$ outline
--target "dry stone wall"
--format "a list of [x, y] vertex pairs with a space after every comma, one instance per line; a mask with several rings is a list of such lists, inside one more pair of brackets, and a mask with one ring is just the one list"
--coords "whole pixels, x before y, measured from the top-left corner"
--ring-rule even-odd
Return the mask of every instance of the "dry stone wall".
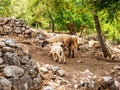
[[27, 53], [25, 53], [21, 47], [19, 47], [15, 41], [11, 39], [3, 39], [5, 40], [0, 40], [0, 90], [39, 90], [42, 81], [40, 76], [39, 69], [35, 62], [32, 61], [31, 57], [32, 56]]
[[25, 24], [23, 20], [19, 19], [16, 19], [13, 17], [10, 18], [0, 18], [0, 36], [3, 35], [9, 35], [16, 36], [21, 35], [26, 38], [32, 38], [43, 39], [47, 37], [47, 34], [42, 31], [41, 29], [36, 29], [38, 30], [31, 28]]
[[26, 25], [21, 19], [9, 18], [0, 18], [0, 34], [4, 35], [9, 34], [21, 34], [25, 32], [25, 30], [29, 29], [28, 25], [27, 27]]

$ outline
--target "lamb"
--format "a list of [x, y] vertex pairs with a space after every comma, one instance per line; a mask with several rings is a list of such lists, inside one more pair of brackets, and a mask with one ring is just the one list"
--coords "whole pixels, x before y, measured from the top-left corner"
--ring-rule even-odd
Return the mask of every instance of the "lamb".
[[54, 43], [51, 49], [50, 54], [52, 54], [54, 61], [58, 61], [60, 64], [63, 60], [64, 65], [66, 63], [64, 51], [61, 45], [64, 45], [60, 42], [56, 42], [58, 43]]
[[68, 57], [72, 56], [73, 59], [74, 57], [74, 51], [77, 47], [78, 43], [78, 40], [76, 36], [75, 35], [61, 34], [56, 36], [55, 36], [51, 39], [43, 41], [41, 45], [43, 47], [48, 44], [58, 42], [62, 42], [68, 49], [69, 50]]

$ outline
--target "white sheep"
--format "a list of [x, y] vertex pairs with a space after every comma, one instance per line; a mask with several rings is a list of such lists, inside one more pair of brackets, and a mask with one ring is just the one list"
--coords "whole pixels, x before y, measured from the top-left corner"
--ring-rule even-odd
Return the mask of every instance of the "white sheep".
[[50, 54], [52, 54], [54, 61], [58, 61], [60, 64], [63, 60], [63, 63], [66, 63], [64, 51], [61, 45], [63, 44], [60, 42], [58, 42], [53, 44], [51, 49]]

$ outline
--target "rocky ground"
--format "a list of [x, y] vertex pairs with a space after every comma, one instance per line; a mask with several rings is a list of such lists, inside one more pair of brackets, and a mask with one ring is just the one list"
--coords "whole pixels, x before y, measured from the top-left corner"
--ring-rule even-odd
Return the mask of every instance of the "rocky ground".
[[[101, 54], [99, 49], [91, 48], [90, 43], [89, 43], [85, 41], [81, 42], [80, 51], [75, 50], [75, 58], [68, 58], [66, 54], [66, 59], [67, 63], [65, 64], [60, 64], [56, 62], [54, 62], [52, 57], [48, 55], [50, 50], [50, 48], [46, 47], [42, 48], [40, 45], [40, 42], [34, 40], [36, 40], [35, 38], [29, 39], [27, 38], [30, 38], [32, 34], [28, 27], [21, 23], [20, 24], [18, 23], [22, 21], [20, 20], [11, 19], [6, 19], [4, 20], [2, 19], [0, 20], [4, 22], [0, 24], [2, 29], [0, 31], [2, 32], [2, 36], [0, 36], [0, 39], [4, 41], [0, 42], [0, 90], [52, 90], [120, 90], [120, 64], [119, 59], [120, 61], [120, 56], [119, 49], [115, 49], [113, 50], [117, 50], [113, 52], [115, 56], [112, 57], [116, 59], [111, 61], [107, 59], [102, 58], [102, 54]], [[17, 52], [16, 45], [12, 42], [8, 40], [13, 38], [20, 47]], [[37, 35], [40, 36], [36, 38], [46, 39], [44, 38], [43, 35]], [[18, 32], [14, 31], [15, 29], [16, 28], [19, 28]], [[13, 30], [13, 32], [11, 36], [11, 34], [11, 30]], [[15, 45], [15, 47], [11, 46], [12, 45], [10, 44]], [[20, 48], [21, 46], [22, 48], [22, 53]], [[24, 52], [29, 54], [23, 54], [23, 52]], [[27, 56], [29, 56], [30, 54], [31, 58]], [[13, 27], [15, 28], [13, 29], [11, 28]], [[111, 45], [110, 47], [113, 49]], [[99, 58], [97, 57], [95, 56], [99, 56]], [[46, 36], [45, 33], [44, 36]], [[10, 23], [12, 22], [13, 24]], [[7, 39], [8, 41], [5, 40]]]
[[[65, 75], [64, 77], [68, 82], [69, 80], [70, 85], [69, 86], [68, 84], [69, 88], [68, 87], [66, 88], [63, 86], [64, 89], [57, 89], [59, 90], [82, 90], [82, 89], [80, 89], [80, 78], [81, 78], [85, 75], [80, 74], [80, 72], [88, 71], [89, 74], [91, 72], [93, 76], [99, 77], [100, 78], [106, 76], [114, 76], [119, 82], [120, 80], [120, 78], [118, 74], [119, 72], [119, 70], [116, 70], [115, 67], [119, 67], [120, 69], [120, 62], [107, 62], [103, 60], [96, 59], [95, 57], [90, 55], [86, 55], [85, 52], [77, 51], [76, 50], [75, 57], [76, 58], [67, 58], [66, 56], [67, 63], [65, 64], [59, 64], [53, 61], [52, 57], [48, 56], [49, 50], [46, 48], [41, 48], [40, 46], [36, 46], [34, 47], [30, 46], [30, 52], [32, 56], [32, 57], [35, 61], [39, 62], [41, 66], [43, 66], [47, 64], [50, 65], [59, 67], [65, 71]], [[95, 89], [93, 90], [98, 90], [99, 89]], [[87, 90], [88, 89], [84, 89], [83, 90]], [[54, 89], [49, 89], [52, 90]], [[111, 90], [113, 89], [108, 89]], [[86, 75], [85, 77], [87, 77]], [[46, 88], [45, 90], [47, 90]], [[56, 88], [55, 90], [57, 90]], [[90, 89], [92, 90], [94, 89]], [[89, 75], [88, 76], [89, 78]]]
[[[107, 83], [111, 82], [112, 84], [110, 85], [112, 85], [112, 89], [111, 88], [107, 90], [110, 90], [120, 90], [116, 87], [120, 87], [120, 83], [119, 85], [120, 79], [119, 75], [120, 71], [120, 62], [113, 62], [105, 61], [101, 59], [95, 59], [97, 58], [89, 54], [87, 54], [87, 52], [76, 51], [75, 54], [75, 58], [67, 58], [67, 55], [66, 58], [67, 63], [65, 64], [60, 64], [56, 62], [53, 61], [52, 57], [48, 55], [50, 49], [47, 47], [42, 48], [40, 45], [37, 45], [33, 42], [32, 41], [23, 39], [18, 37], [10, 36], [5, 36], [0, 39], [7, 39], [9, 40], [10, 38], [15, 40], [23, 49], [23, 51], [30, 54], [31, 56], [31, 60], [37, 62], [38, 65], [37, 66], [39, 67], [40, 75], [42, 79], [39, 84], [40, 84], [40, 90], [88, 90], [84, 88], [89, 88], [89, 90], [94, 90], [99, 90], [99, 88], [105, 88], [110, 86], [108, 84], [106, 85], [106, 82], [102, 82], [104, 78], [108, 80]], [[96, 89], [94, 85], [95, 82], [97, 82], [96, 87]], [[9, 76], [13, 78], [14, 76], [15, 75], [11, 76]], [[116, 85], [114, 86], [113, 86], [112, 83]], [[25, 62], [23, 62], [23, 66]], [[113, 87], [116, 88], [114, 89], [113, 88]], [[28, 90], [30, 89], [25, 89]], [[101, 89], [104, 90], [106, 89]], [[110, 81], [114, 81], [112, 82]], [[94, 89], [93, 88], [94, 86]]]

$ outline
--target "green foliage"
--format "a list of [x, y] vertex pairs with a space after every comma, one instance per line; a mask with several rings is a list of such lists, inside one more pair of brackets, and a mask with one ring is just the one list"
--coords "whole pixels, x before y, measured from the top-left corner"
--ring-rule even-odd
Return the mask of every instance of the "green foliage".
[[12, 0], [0, 0], [0, 17], [8, 17], [10, 14], [10, 10], [11, 12], [9, 5], [10, 7], [11, 1]]
[[37, 28], [41, 28], [52, 29], [51, 24], [54, 24], [55, 28], [55, 30], [62, 30], [67, 31], [67, 26], [65, 26], [69, 23], [75, 23], [76, 27], [79, 28], [84, 25], [86, 25], [90, 28], [87, 29], [87, 33], [91, 33], [95, 31], [94, 23], [93, 19], [93, 15], [97, 10], [97, 13], [95, 13], [99, 16], [100, 24], [101, 24], [103, 33], [110, 39], [113, 39], [114, 35], [117, 40], [119, 38], [120, 28], [119, 22], [120, 20], [120, 0], [0, 0], [0, 17], [9, 17], [14, 16], [14, 17], [23, 19], [27, 24], [33, 27]]
[[92, 28], [94, 27], [92, 17], [93, 16], [89, 13], [91, 12], [86, 12], [86, 13], [84, 12], [85, 8], [83, 7], [82, 6], [82, 0], [76, 1], [78, 0], [74, 1], [76, 0], [72, 0], [68, 1], [63, 1], [58, 3], [58, 1], [54, 8], [56, 8], [57, 14], [57, 15], [55, 19], [55, 23], [59, 25], [60, 25], [60, 29], [67, 29], [66, 26], [67, 23], [75, 23], [78, 28], [82, 27], [80, 26], [86, 24], [90, 26]]
[[[101, 25], [101, 28], [103, 32], [104, 35], [105, 33], [105, 37], [106, 35], [108, 39], [116, 40], [119, 36], [120, 32], [118, 32], [120, 29], [119, 27], [118, 29], [118, 27], [120, 20], [120, 16], [119, 18], [120, 12], [120, 0], [84, 0], [84, 2], [86, 2], [84, 6], [94, 14], [97, 14], [95, 15], [99, 16], [99, 20]], [[90, 4], [89, 5], [89, 6], [86, 5]]]
[[117, 21], [120, 20], [119, 16], [118, 18], [120, 11], [120, 0], [84, 0], [88, 3], [86, 4], [90, 4], [90, 6], [93, 12], [97, 12], [96, 11], [100, 13], [102, 12], [102, 15], [100, 16], [104, 16], [103, 19], [105, 16], [105, 20], [103, 20], [107, 23], [115, 23], [116, 21], [117, 19]]

